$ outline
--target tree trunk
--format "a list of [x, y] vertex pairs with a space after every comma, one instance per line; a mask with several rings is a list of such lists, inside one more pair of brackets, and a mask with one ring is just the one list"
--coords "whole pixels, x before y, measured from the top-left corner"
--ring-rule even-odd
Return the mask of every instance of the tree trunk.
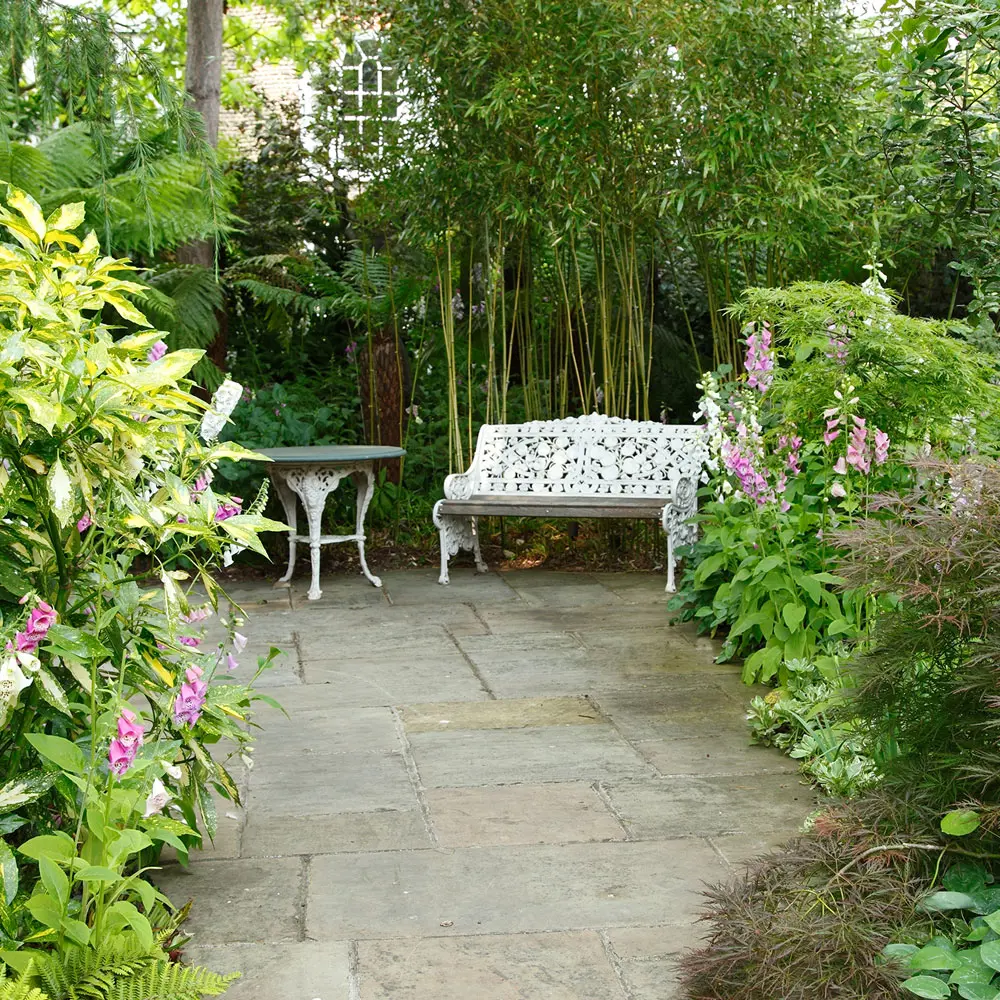
[[[187, 0], [187, 22], [185, 87], [192, 107], [201, 114], [205, 127], [206, 139], [213, 148], [217, 145], [220, 118], [224, 0]], [[215, 267], [215, 246], [211, 240], [201, 240], [178, 247], [176, 254], [179, 263], [199, 265], [208, 268]], [[207, 355], [221, 368], [225, 368], [226, 342], [224, 316], [217, 316], [217, 334], [207, 349]]]
[[[408, 421], [411, 390], [411, 376], [408, 356], [390, 324], [372, 335], [370, 343], [364, 344], [358, 356], [360, 392], [366, 439], [371, 444], [402, 447]], [[391, 459], [382, 463], [389, 481], [399, 484], [401, 475], [401, 460]]]

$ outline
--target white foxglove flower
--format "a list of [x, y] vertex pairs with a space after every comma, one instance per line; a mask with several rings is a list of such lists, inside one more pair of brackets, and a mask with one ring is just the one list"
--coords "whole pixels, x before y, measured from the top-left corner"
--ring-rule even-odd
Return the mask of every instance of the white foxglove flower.
[[243, 392], [243, 386], [227, 378], [214, 394], [211, 403], [210, 408], [203, 417], [199, 433], [203, 440], [211, 441], [217, 438], [225, 426], [228, 418], [239, 401]]
[[5, 658], [0, 666], [0, 725], [4, 725], [11, 709], [16, 705], [20, 691], [31, 684], [31, 680], [20, 669], [16, 656], [10, 655]]
[[163, 784], [161, 780], [158, 778], [154, 780], [151, 792], [147, 798], [145, 805], [144, 818], [148, 818], [153, 815], [160, 813], [167, 804], [171, 800], [172, 796]]
[[247, 637], [238, 632], [235, 632], [233, 638], [233, 643], [235, 650], [239, 653], [245, 649], [248, 642]]
[[163, 762], [164, 772], [174, 780], [180, 780], [182, 773], [181, 768], [177, 765]]

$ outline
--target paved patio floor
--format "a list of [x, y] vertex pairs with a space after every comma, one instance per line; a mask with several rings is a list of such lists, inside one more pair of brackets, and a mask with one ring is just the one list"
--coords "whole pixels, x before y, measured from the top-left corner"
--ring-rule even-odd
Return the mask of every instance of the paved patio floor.
[[713, 664], [714, 646], [685, 626], [669, 627], [662, 578], [656, 575], [559, 573], [539, 569], [484, 575], [458, 569], [446, 589], [428, 569], [386, 573], [381, 593], [358, 576], [325, 578], [322, 600], [306, 602], [304, 580], [279, 591], [263, 584], [233, 590], [250, 614], [251, 653], [277, 644], [288, 653], [263, 682], [291, 718], [265, 707], [252, 772], [242, 774], [245, 811], [223, 804], [215, 845], [193, 859], [188, 871], [168, 865], [159, 879], [176, 903], [194, 897], [189, 958], [245, 977], [226, 997], [242, 1000], [668, 1000], [675, 995], [674, 955], [699, 939], [693, 921], [703, 883], [724, 878], [730, 867], [796, 831], [814, 803], [791, 762], [776, 752], [748, 745], [743, 715], [749, 695], [733, 667]]

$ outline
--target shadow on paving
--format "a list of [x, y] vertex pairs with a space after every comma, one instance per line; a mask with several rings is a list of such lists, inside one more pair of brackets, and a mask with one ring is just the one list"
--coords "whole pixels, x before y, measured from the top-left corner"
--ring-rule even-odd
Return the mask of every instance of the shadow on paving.
[[193, 857], [188, 870], [167, 864], [158, 879], [176, 901], [195, 898], [188, 958], [245, 976], [227, 995], [236, 1000], [524, 1000], [669, 1000], [676, 995], [675, 955], [699, 940], [695, 920], [703, 885], [796, 831], [815, 803], [786, 757], [749, 744], [743, 716], [750, 695], [733, 667], [713, 663], [714, 646], [686, 626], [670, 627], [662, 578], [652, 574], [582, 574], [535, 570], [481, 575], [457, 569], [450, 587], [440, 587], [432, 570], [386, 572], [381, 593], [357, 576], [325, 579], [321, 601], [307, 602], [302, 580], [287, 589], [242, 584], [238, 597], [252, 617], [248, 628], [255, 652], [277, 644], [287, 652], [264, 683], [290, 715], [263, 708], [254, 768], [244, 776], [245, 810], [222, 804], [216, 845]]

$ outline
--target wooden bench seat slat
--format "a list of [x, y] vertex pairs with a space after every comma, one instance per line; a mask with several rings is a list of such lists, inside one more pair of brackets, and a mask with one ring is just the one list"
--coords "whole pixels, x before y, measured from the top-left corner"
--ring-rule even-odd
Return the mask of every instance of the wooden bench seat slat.
[[664, 506], [670, 502], [670, 497], [581, 497], [561, 495], [536, 496], [482, 495], [463, 500], [444, 500], [439, 509], [440, 513], [475, 516], [505, 516], [571, 518], [609, 518], [660, 519]]

